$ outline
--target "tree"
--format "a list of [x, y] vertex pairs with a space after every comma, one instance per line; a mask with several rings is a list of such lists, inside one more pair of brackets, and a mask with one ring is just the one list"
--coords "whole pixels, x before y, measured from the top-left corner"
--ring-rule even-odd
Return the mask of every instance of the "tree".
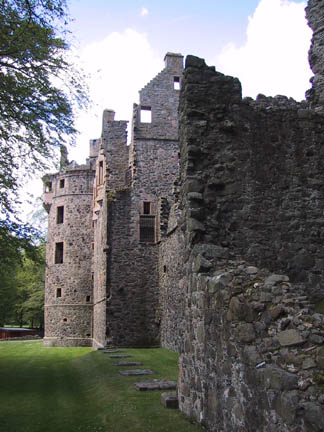
[[[11, 259], [13, 264], [20, 261], [23, 249], [27, 254], [33, 254], [33, 242], [37, 233], [32, 227], [20, 221], [18, 213], [18, 195], [21, 184], [26, 182], [26, 176], [47, 168], [56, 158], [56, 149], [65, 143], [72, 142], [76, 132], [74, 125], [74, 109], [84, 107], [88, 102], [81, 74], [76, 70], [68, 59], [69, 49], [67, 25], [69, 20], [67, 11], [66, 0], [0, 0], [0, 268], [7, 269]], [[0, 287], [2, 282], [0, 270]]]
[[[24, 307], [20, 307], [23, 303], [29, 299], [32, 293], [42, 291], [43, 293], [45, 266], [45, 249], [43, 245], [36, 246], [32, 241], [35, 237], [33, 230], [29, 227], [25, 228], [25, 226], [14, 223], [10, 223], [5, 226], [0, 225], [0, 326], [13, 321], [18, 317], [20, 312], [23, 319], [24, 315]], [[27, 305], [26, 308], [31, 307]]]
[[22, 265], [18, 268], [15, 279], [16, 285], [15, 308], [15, 317], [20, 326], [27, 324], [33, 327], [37, 326], [43, 329], [44, 313], [43, 309], [44, 301], [45, 273], [45, 244], [43, 243], [37, 247], [40, 259], [36, 260], [30, 259], [24, 253], [22, 259]]
[[55, 149], [67, 142], [72, 140], [76, 133], [74, 126], [74, 108], [86, 105], [87, 99], [82, 77], [67, 59], [69, 48], [66, 27], [68, 20], [66, 0], [0, 0], [0, 196], [2, 225], [5, 226], [5, 220], [17, 213], [15, 203], [23, 175], [45, 168], [55, 155]]

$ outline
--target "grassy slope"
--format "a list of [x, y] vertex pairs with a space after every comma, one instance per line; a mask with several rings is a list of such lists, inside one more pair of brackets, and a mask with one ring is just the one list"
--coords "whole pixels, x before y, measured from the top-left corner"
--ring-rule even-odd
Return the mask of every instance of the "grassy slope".
[[[94, 352], [87, 348], [44, 348], [41, 342], [1, 342], [0, 347], [0, 419], [1, 431], [12, 432], [82, 432], [90, 431], [97, 432], [160, 432], [164, 431], [189, 432], [202, 431], [200, 427], [192, 424], [176, 410], [165, 409], [160, 402], [160, 392], [137, 392], [133, 386], [134, 382], [147, 379], [144, 377], [122, 377], [117, 373], [121, 368], [112, 365], [113, 361], [100, 351]], [[130, 349], [125, 351], [133, 356], [130, 360], [143, 361], [143, 368], [151, 368], [155, 373], [147, 378], [160, 378], [177, 379], [177, 354], [163, 349], [146, 349], [140, 350]]]

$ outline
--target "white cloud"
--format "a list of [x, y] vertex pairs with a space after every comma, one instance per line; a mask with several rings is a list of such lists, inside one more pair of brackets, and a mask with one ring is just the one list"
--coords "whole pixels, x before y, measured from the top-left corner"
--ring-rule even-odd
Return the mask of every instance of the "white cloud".
[[87, 45], [82, 51], [80, 55], [84, 70], [91, 75], [89, 83], [90, 87], [90, 96], [95, 103], [90, 112], [84, 112], [77, 121], [77, 127], [81, 133], [77, 141], [77, 146], [69, 151], [69, 160], [74, 159], [81, 164], [88, 155], [89, 139], [100, 137], [102, 113], [105, 108], [112, 109], [116, 112], [115, 120], [130, 120], [132, 115], [132, 107], [134, 102], [138, 102], [138, 91], [158, 73], [164, 67], [162, 59], [156, 55], [151, 47], [145, 34], [139, 33], [131, 29], [126, 29], [125, 31], [112, 33], [102, 40]]
[[148, 15], [149, 12], [147, 8], [143, 7], [142, 8], [140, 14], [140, 16], [144, 16]]
[[308, 65], [307, 53], [310, 45], [311, 31], [306, 23], [304, 9], [307, 3], [297, 3], [285, 0], [261, 0], [252, 17], [249, 17], [246, 43], [241, 47], [237, 47], [233, 44], [227, 45], [221, 53], [216, 63], [218, 71], [238, 77], [242, 84], [244, 95], [254, 97], [259, 93], [270, 95], [282, 94], [293, 97], [298, 100], [304, 99], [304, 93], [310, 87], [309, 80], [312, 74]]

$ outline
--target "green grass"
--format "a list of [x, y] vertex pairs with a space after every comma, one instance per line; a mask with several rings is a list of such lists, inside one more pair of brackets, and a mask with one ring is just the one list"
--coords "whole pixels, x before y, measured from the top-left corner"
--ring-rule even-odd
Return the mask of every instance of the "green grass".
[[[164, 408], [160, 401], [161, 392], [137, 392], [132, 384], [148, 377], [124, 377], [118, 374], [119, 368], [112, 365], [113, 361], [100, 351], [93, 351], [89, 348], [44, 348], [41, 342], [36, 342], [0, 342], [0, 420], [1, 430], [8, 432], [133, 432], [167, 432], [171, 431], [182, 432], [197, 432], [203, 429], [199, 426], [193, 424], [178, 411]], [[133, 355], [130, 360], [142, 361], [144, 368], [150, 368], [155, 372], [147, 379], [160, 378], [177, 379], [177, 353], [164, 349], [125, 349], [125, 353]]]

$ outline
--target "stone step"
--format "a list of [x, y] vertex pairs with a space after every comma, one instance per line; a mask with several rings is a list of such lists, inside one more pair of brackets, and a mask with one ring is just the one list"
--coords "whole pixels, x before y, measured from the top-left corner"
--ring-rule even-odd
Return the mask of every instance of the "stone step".
[[113, 363], [113, 366], [140, 366], [143, 364], [140, 362], [120, 362], [116, 363]]
[[133, 370], [129, 370], [119, 371], [119, 374], [125, 376], [136, 376], [145, 375], [149, 375], [153, 374], [153, 371], [148, 369], [131, 369]]
[[178, 399], [177, 392], [175, 391], [173, 392], [165, 392], [161, 394], [161, 401], [163, 405], [167, 408], [178, 409], [179, 405], [178, 403]]
[[151, 381], [144, 381], [133, 384], [137, 391], [143, 391], [162, 390], [175, 390], [177, 385], [177, 383], [173, 381], [167, 380], [155, 380]]
[[121, 350], [104, 350], [106, 351], [101, 351], [105, 354], [120, 353], [121, 353], [125, 352]]
[[111, 359], [116, 359], [129, 358], [133, 356], [130, 355], [113, 355], [108, 357]]

